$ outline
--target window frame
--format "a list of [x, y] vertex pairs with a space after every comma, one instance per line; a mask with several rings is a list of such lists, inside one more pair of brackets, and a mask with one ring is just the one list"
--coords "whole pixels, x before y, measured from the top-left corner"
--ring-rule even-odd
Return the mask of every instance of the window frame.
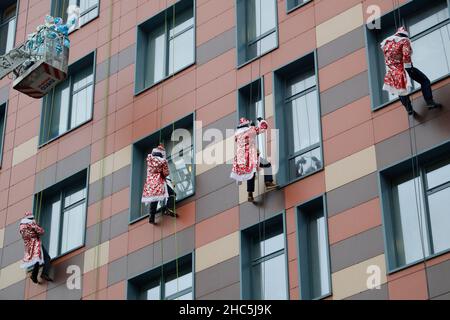
[[[273, 0], [275, 3], [275, 27], [254, 39], [253, 38], [250, 42], [247, 38], [247, 20], [246, 16], [247, 10], [247, 0], [235, 0], [235, 15], [237, 23], [235, 29], [236, 29], [235, 34], [237, 55], [236, 56], [237, 64], [237, 69], [240, 69], [256, 60], [257, 60], [279, 48], [279, 31], [278, 8], [278, 4], [277, 0]], [[256, 56], [250, 59], [247, 59], [248, 47], [269, 36], [274, 33], [276, 37], [276, 45], [271, 49], [259, 55], [257, 51]], [[240, 58], [244, 53], [245, 59]], [[245, 38], [245, 41], [244, 41], [240, 38]]]
[[[162, 23], [168, 28], [165, 33], [165, 51], [169, 50], [171, 38], [172, 39], [193, 29], [193, 62], [170, 74], [169, 75], [170, 65], [170, 54], [165, 54], [165, 65], [164, 69], [166, 75], [159, 80], [149, 85], [145, 85], [145, 68], [136, 68], [135, 72], [134, 91], [134, 95], [137, 96], [175, 76], [190, 68], [197, 63], [197, 52], [196, 48], [197, 40], [197, 27], [196, 4], [197, 0], [177, 0], [174, 4], [167, 8], [162, 10], [140, 23], [136, 27], [136, 40], [137, 38], [135, 57], [136, 64], [145, 65], [145, 60], [147, 59], [148, 29], [152, 26], [156, 25], [161, 26], [158, 20], [162, 19]], [[193, 26], [186, 28], [172, 36], [170, 36], [170, 28], [169, 23], [165, 24], [166, 14], [172, 14], [174, 5], [176, 11], [177, 5], [192, 2], [193, 18]]]
[[[385, 258], [387, 274], [391, 275], [411, 267], [444, 255], [450, 253], [450, 248], [438, 253], [431, 253], [427, 256], [401, 266], [396, 265], [397, 258], [395, 250], [389, 245], [394, 243], [393, 226], [391, 222], [393, 214], [395, 214], [393, 207], [392, 180], [408, 173], [412, 173], [412, 156], [408, 156], [400, 161], [391, 165], [381, 168], [378, 172], [378, 182], [381, 205]], [[417, 153], [417, 160], [419, 164], [419, 172], [418, 177], [422, 183], [421, 194], [424, 199], [424, 211], [421, 213], [426, 215], [422, 218], [427, 220], [426, 230], [427, 240], [430, 243], [429, 250], [431, 249], [433, 240], [429, 231], [429, 225], [430, 213], [428, 203], [428, 193], [426, 179], [424, 175], [427, 168], [433, 165], [450, 159], [448, 155], [450, 154], [450, 140], [426, 150]], [[432, 189], [438, 189], [445, 185], [447, 186], [450, 182], [444, 184]]]
[[[279, 131], [277, 145], [279, 157], [279, 168], [276, 179], [280, 186], [282, 188], [312, 176], [325, 170], [325, 164], [323, 142], [322, 118], [321, 101], [317, 49], [315, 49], [298, 58], [295, 59], [272, 71], [272, 89], [273, 95], [274, 117], [275, 124]], [[284, 123], [283, 111], [286, 105], [284, 96], [285, 86], [284, 84], [286, 76], [278, 75], [283, 73], [292, 74], [296, 72], [290, 72], [298, 65], [303, 65], [307, 60], [312, 58], [309, 56], [313, 56], [315, 77], [316, 83], [318, 112], [319, 116], [317, 120], [318, 124], [320, 145], [316, 145], [303, 149], [306, 150], [310, 149], [314, 150], [320, 147], [320, 152], [322, 165], [319, 170], [304, 175], [291, 180], [288, 173], [286, 173], [289, 168], [289, 162], [288, 158], [292, 155], [287, 153], [285, 144], [278, 143], [282, 140], [281, 135], [285, 134], [282, 129], [278, 129], [284, 127]], [[286, 127], [284, 131], [288, 130], [292, 133], [291, 129]], [[303, 154], [308, 152], [302, 150]], [[294, 155], [298, 153], [297, 151]]]
[[[166, 262], [164, 264], [163, 260], [160, 265], [154, 266], [143, 272], [127, 279], [127, 283], [125, 295], [127, 298], [127, 300], [141, 300], [137, 298], [139, 296], [138, 287], [134, 282], [141, 282], [147, 278], [152, 278], [145, 281], [148, 283], [158, 278], [160, 285], [159, 293], [161, 298], [164, 294], [165, 290], [165, 284], [164, 280], [165, 278], [164, 271], [168, 265], [175, 263], [180, 260], [185, 259], [191, 259], [191, 263], [192, 283], [190, 289], [185, 289], [181, 291], [169, 296], [168, 298], [156, 300], [154, 301], [168, 301], [173, 300], [186, 294], [191, 292], [193, 297], [192, 301], [196, 300], [195, 279], [195, 251]], [[157, 275], [159, 277], [150, 277], [153, 275]], [[140, 287], [143, 288], [142, 284]]]
[[[239, 123], [239, 118], [244, 117], [252, 121], [252, 120], [256, 122], [257, 119], [250, 119], [248, 112], [248, 101], [245, 101], [243, 95], [242, 91], [247, 90], [252, 90], [252, 87], [258, 85], [257, 83], [258, 81], [261, 89], [260, 95], [261, 99], [261, 103], [263, 114], [264, 120], [266, 115], [265, 95], [265, 91], [264, 84], [265, 86], [264, 75], [258, 78], [245, 84], [237, 89], [237, 106], [236, 123]], [[268, 158], [267, 142], [267, 138], [263, 138], [265, 139], [264, 144], [265, 149], [260, 151], [263, 158]], [[259, 140], [261, 136], [257, 137], [257, 144], [259, 148]]]
[[[284, 210], [273, 215], [266, 217], [262, 220], [245, 227], [245, 229], [240, 230], [239, 234], [240, 240], [240, 254], [239, 258], [240, 268], [240, 300], [254, 300], [254, 294], [252, 291], [252, 281], [251, 276], [248, 277], [245, 265], [248, 265], [251, 270], [254, 261], [258, 261], [259, 264], [277, 257], [283, 254], [285, 255], [285, 270], [286, 292], [286, 300], [290, 300], [290, 290], [289, 267], [288, 247], [287, 230], [286, 211]], [[255, 229], [260, 229], [259, 225], [265, 226], [266, 223], [277, 220], [277, 219], [281, 220], [282, 226], [282, 231], [284, 243], [284, 249], [272, 253], [256, 259], [252, 259], [251, 254], [251, 238], [253, 233], [255, 233]]]
[[296, 241], [297, 245], [297, 254], [298, 260], [297, 264], [299, 292], [299, 296], [301, 300], [305, 300], [303, 298], [302, 289], [304, 285], [302, 278], [301, 267], [301, 262], [300, 237], [300, 226], [301, 220], [300, 216], [303, 210], [308, 207], [315, 202], [322, 201], [324, 220], [325, 218], [325, 232], [327, 245], [327, 260], [329, 272], [328, 277], [330, 291], [322, 296], [311, 299], [314, 301], [322, 300], [332, 296], [333, 294], [332, 272], [331, 263], [331, 247], [329, 239], [329, 219], [327, 207], [327, 196], [325, 193], [298, 204], [294, 206], [295, 210]]
[[[0, 103], [0, 109], [2, 109], [4, 113], [3, 128], [0, 132], [0, 169], [2, 168], [3, 160], [3, 153], [5, 138], [6, 134], [6, 130], [8, 111], [8, 107], [9, 101], [4, 101], [6, 102]], [[2, 111], [0, 110], [0, 111], [1, 113]]]
[[[369, 92], [371, 103], [371, 111], [374, 112], [378, 111], [388, 106], [399, 102], [399, 98], [384, 102], [377, 102], [380, 100], [383, 93], [381, 83], [383, 82], [385, 70], [381, 70], [378, 66], [378, 61], [381, 54], [381, 50], [376, 38], [376, 30], [371, 30], [370, 27], [371, 22], [364, 25], [364, 28], [366, 57], [368, 69], [369, 87]], [[450, 25], [450, 18], [433, 26], [410, 38], [412, 42], [421, 38], [441, 28], [446, 25]], [[429, 2], [425, 0], [417, 0], [413, 1], [409, 1], [401, 5], [398, 9], [401, 12], [408, 11], [412, 11], [420, 7]], [[375, 20], [381, 23], [386, 20], [390, 21], [394, 21], [394, 16], [398, 13], [397, 9], [393, 9], [383, 14], [379, 20]], [[450, 77], [450, 72], [430, 82], [432, 86]], [[409, 95], [412, 95], [422, 90], [419, 88], [413, 88]], [[445, 0], [447, 3], [447, 7], [450, 17], [450, 0]], [[402, 17], [402, 22], [406, 19]], [[375, 56], [373, 52], [378, 52]], [[387, 25], [391, 26], [391, 22]]]
[[[90, 167], [83, 169], [67, 178], [52, 185], [46, 188], [41, 191], [34, 194], [32, 207], [34, 212], [40, 211], [39, 214], [45, 213], [43, 209], [43, 205], [38, 198], [41, 194], [42, 197], [46, 191], [50, 191], [51, 195], [59, 194], [62, 202], [62, 196], [65, 190], [66, 190], [71, 186], [71, 182], [80, 180], [84, 176], [86, 181], [85, 184], [86, 196], [82, 202], [85, 202], [85, 212], [84, 227], [82, 244], [62, 254], [61, 249], [62, 223], [60, 225], [58, 237], [58, 255], [52, 258], [51, 257], [51, 261], [55, 261], [70, 254], [79, 250], [86, 246], [87, 224], [87, 219], [89, 203], [89, 183]], [[64, 208], [61, 201], [60, 217], [62, 217], [66, 208]], [[77, 204], [81, 203], [82, 201], [78, 201], [69, 207], [70, 208], [74, 207]], [[38, 223], [41, 223], [42, 216], [38, 216], [40, 217], [36, 217]], [[61, 189], [60, 191], [56, 191], [55, 189]]]
[[[73, 95], [72, 74], [75, 70], [75, 73], [79, 71], [79, 66], [91, 62], [88, 60], [92, 59], [93, 77], [92, 84], [92, 103], [91, 110], [89, 116], [86, 120], [70, 129], [71, 112], [72, 108], [72, 99], [70, 99], [69, 104], [69, 108], [67, 122], [69, 129], [63, 133], [50, 139], [45, 141], [43, 136], [46, 132], [45, 133], [44, 123], [46, 119], [47, 115], [46, 109], [51, 101], [49, 97], [53, 93], [56, 88], [52, 89], [51, 93], [47, 95], [42, 99], [41, 110], [41, 117], [39, 133], [39, 140], [38, 149], [50, 144], [68, 134], [82, 127], [93, 120], [95, 100], [96, 76], [96, 71], [97, 67], [96, 63], [97, 59], [97, 50], [92, 52], [74, 62], [69, 66], [68, 76], [71, 98]], [[78, 92], [86, 88], [91, 85], [88, 85], [77, 91]]]
[[[20, 0], [15, 0], [16, 4], [16, 10], [14, 18], [12, 18], [5, 22], [0, 23], [0, 29], [6, 24], [13, 20], [14, 19], [15, 21], [15, 26], [13, 40], [13, 47], [14, 49], [17, 37], [17, 28], [18, 16], [19, 12]], [[6, 52], [6, 47], [5, 49], [5, 54]], [[4, 12], [2, 11], [0, 11], [0, 12]], [[1, 160], [0, 163], [1, 165]]]
[[[84, 26], [88, 24], [98, 18], [100, 14], [100, 10], [101, 2], [100, 0], [97, 0], [97, 4], [80, 13], [80, 19], [91, 12], [96, 8], [98, 9], [97, 14], [96, 16], [95, 16], [83, 23], [80, 22], [80, 29]], [[62, 9], [60, 4], [56, 3], [60, 0], [52, 0], [51, 3], [51, 8], [50, 13], [51, 11], [52, 16], [61, 16], [61, 12], [57, 12]], [[69, 34], [75, 33], [74, 32], [79, 29], [74, 29], [69, 32]], [[77, 2], [79, 1], [81, 0], [77, 0]]]
[[289, 4], [289, 0], [286, 0], [286, 14], [289, 14], [306, 5], [312, 2], [314, 0], [308, 0], [304, 2], [294, 6], [293, 5], [290, 9]]
[[196, 165], [195, 161], [196, 157], [196, 113], [193, 112], [176, 120], [144, 137], [137, 140], [132, 144], [131, 175], [130, 173], [130, 197], [129, 220], [129, 225], [134, 224], [144, 219], [148, 218], [149, 214], [137, 215], [136, 212], [141, 212], [142, 208], [141, 198], [142, 196], [142, 188], [145, 181], [145, 177], [146, 173], [141, 173], [142, 163], [145, 159], [144, 151], [141, 145], [145, 144], [149, 140], [150, 140], [156, 135], [168, 128], [172, 127], [173, 125], [183, 121], [188, 121], [191, 116], [192, 120], [192, 124], [193, 136], [191, 137], [193, 157], [192, 170], [192, 177], [193, 193], [189, 195], [176, 200], [176, 205], [195, 196], [196, 192]]

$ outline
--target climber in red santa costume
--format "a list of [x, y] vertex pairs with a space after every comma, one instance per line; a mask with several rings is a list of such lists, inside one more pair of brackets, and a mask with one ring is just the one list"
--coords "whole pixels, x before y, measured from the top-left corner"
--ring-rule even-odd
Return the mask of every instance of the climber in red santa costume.
[[176, 217], [175, 208], [175, 199], [176, 195], [174, 191], [174, 187], [169, 184], [170, 180], [169, 176], [170, 174], [168, 162], [166, 158], [166, 152], [164, 147], [161, 143], [158, 147], [153, 149], [151, 154], [149, 154], [146, 161], [147, 163], [147, 178], [143, 190], [142, 203], [150, 204], [150, 214], [149, 221], [151, 224], [155, 224], [155, 219], [158, 201], [168, 201], [163, 208], [163, 213], [166, 213], [171, 216]]
[[[268, 123], [261, 118], [258, 118], [258, 126], [253, 125], [247, 118], [241, 118], [235, 134], [236, 152], [234, 159], [232, 171], [230, 177], [240, 183], [247, 180], [247, 188], [249, 201], [253, 202], [254, 180], [256, 174], [259, 167], [260, 166], [256, 140], [258, 135], [264, 133], [268, 128]], [[266, 187], [273, 189], [276, 187], [273, 181], [266, 181]]]
[[383, 89], [394, 95], [398, 95], [402, 103], [405, 107], [409, 115], [413, 115], [414, 111], [412, 105], [409, 95], [412, 86], [410, 78], [420, 83], [422, 90], [423, 96], [430, 110], [442, 106], [434, 101], [430, 81], [426, 75], [418, 69], [413, 66], [412, 59], [413, 51], [409, 37], [409, 34], [405, 27], [400, 27], [394, 35], [387, 38], [380, 44], [384, 54], [387, 71], [384, 81]]
[[32, 213], [26, 211], [25, 218], [20, 221], [19, 231], [24, 241], [24, 256], [21, 268], [26, 269], [33, 267], [31, 276], [31, 280], [35, 283], [39, 283], [37, 278], [40, 266], [43, 265], [43, 269], [41, 274], [41, 278], [47, 281], [52, 281], [49, 275], [50, 267], [50, 257], [46, 250], [42, 244], [41, 237], [45, 232], [43, 228], [37, 224]]

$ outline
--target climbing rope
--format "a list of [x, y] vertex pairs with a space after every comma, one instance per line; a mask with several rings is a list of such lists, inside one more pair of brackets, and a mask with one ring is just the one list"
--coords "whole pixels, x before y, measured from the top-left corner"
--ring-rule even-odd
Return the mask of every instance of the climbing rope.
[[[422, 177], [420, 171], [420, 166], [418, 156], [417, 137], [414, 122], [411, 116], [408, 116], [408, 124], [409, 126], [408, 131], [410, 144], [411, 156], [411, 161], [412, 175], [414, 186], [415, 202], [418, 221], [422, 254], [422, 261], [424, 265], [428, 297], [430, 297], [430, 290], [427, 271], [426, 273], [426, 254], [424, 234], [424, 229], [428, 227], [423, 225], [423, 217], [426, 213], [423, 210], [421, 192], [423, 192], [421, 181]], [[392, 0], [394, 11], [394, 22], [397, 31], [402, 24], [401, 6], [399, 0]]]

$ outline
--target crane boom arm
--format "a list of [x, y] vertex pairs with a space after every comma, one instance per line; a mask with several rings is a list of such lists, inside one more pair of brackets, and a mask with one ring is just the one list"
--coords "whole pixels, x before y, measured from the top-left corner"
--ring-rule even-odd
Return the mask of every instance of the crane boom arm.
[[12, 72], [18, 67], [28, 60], [31, 56], [29, 52], [25, 50], [25, 46], [23, 45], [13, 49], [4, 55], [0, 56], [0, 80]]

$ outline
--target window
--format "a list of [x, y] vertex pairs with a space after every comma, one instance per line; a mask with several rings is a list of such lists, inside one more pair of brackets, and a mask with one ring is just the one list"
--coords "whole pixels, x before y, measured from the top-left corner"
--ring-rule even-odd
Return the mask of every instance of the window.
[[87, 172], [86, 170], [40, 193], [35, 196], [35, 207], [36, 217], [46, 232], [43, 237], [43, 243], [52, 258], [59, 257], [83, 246], [85, 238], [87, 199]]
[[14, 48], [15, 40], [16, 25], [17, 5], [17, 1], [5, 0], [0, 4], [0, 56], [8, 52]]
[[93, 53], [70, 66], [69, 65], [68, 78], [63, 82], [57, 85], [43, 100], [43, 116], [41, 122], [41, 128], [40, 143], [42, 144], [52, 140], [73, 129], [83, 124], [92, 118], [92, 113], [94, 93], [94, 80], [95, 54]]
[[[256, 123], [259, 117], [265, 118], [264, 105], [263, 80], [262, 78], [255, 81], [238, 90], [239, 117], [239, 118], [244, 117]], [[261, 152], [261, 156], [265, 157], [266, 153], [266, 146], [265, 135], [258, 135], [258, 148]]]
[[146, 160], [147, 156], [160, 142], [164, 143], [170, 171], [170, 176], [175, 185], [176, 198], [177, 202], [181, 201], [193, 195], [195, 191], [194, 152], [193, 138], [194, 126], [194, 119], [193, 115], [189, 115], [134, 144], [133, 149], [132, 179], [131, 198], [131, 219], [136, 220], [148, 215], [150, 209], [141, 204], [142, 193], [146, 177]]
[[192, 255], [190, 255], [183, 257], [148, 272], [135, 278], [130, 280], [128, 286], [128, 300], [194, 300], [193, 285], [193, 266]]
[[320, 197], [298, 208], [298, 221], [299, 251], [300, 275], [300, 281], [301, 299], [306, 300], [310, 300], [322, 298], [331, 294], [331, 278], [329, 258], [329, 248], [327, 224], [327, 218], [324, 208], [324, 198]]
[[288, 300], [287, 271], [283, 214], [252, 227], [242, 232], [242, 237], [241, 241], [242, 263], [243, 299], [262, 300]]
[[53, 0], [52, 5], [52, 10], [53, 16], [60, 17], [65, 21], [67, 21], [67, 9], [69, 5], [77, 5], [80, 9], [80, 27], [87, 23], [99, 16], [99, 0]]
[[[433, 1], [417, 0], [409, 2], [401, 7], [402, 23], [409, 29], [413, 50], [413, 64], [427, 75], [431, 81], [436, 81], [450, 74], [450, 18], [449, 9], [447, 0], [439, 0]], [[380, 43], [389, 36], [395, 33], [395, 26], [394, 13], [390, 12], [381, 18], [381, 25], [384, 27], [380, 30], [366, 28], [367, 37], [368, 59], [371, 82], [372, 107], [375, 109], [379, 108], [397, 99], [397, 96], [391, 95], [382, 89], [386, 69], [382, 50], [380, 48]], [[417, 89], [421, 86], [414, 82], [413, 89]]]
[[287, 7], [287, 11], [289, 12], [294, 10], [313, 0], [286, 0]]
[[410, 160], [388, 169], [381, 173], [381, 180], [383, 192], [383, 198], [384, 218], [388, 252], [389, 269], [392, 271], [415, 263], [450, 250], [450, 234], [447, 229], [450, 224], [450, 216], [448, 210], [450, 203], [450, 160], [441, 147], [432, 153], [437, 155], [426, 154], [419, 157], [419, 167], [414, 169]]
[[320, 114], [317, 79], [315, 68], [315, 54], [311, 53], [305, 57], [279, 70], [274, 72], [275, 90], [275, 104], [277, 127], [280, 131], [279, 139], [285, 143], [279, 143], [279, 154], [280, 168], [278, 180], [282, 185], [317, 172], [323, 168], [322, 156]]
[[240, 66], [274, 49], [278, 46], [277, 17], [277, 0], [237, 0], [237, 31], [238, 65]]
[[6, 127], [6, 119], [7, 115], [6, 110], [6, 103], [2, 104], [0, 104], [0, 167], [1, 167], [3, 151], [3, 146], [4, 138]]
[[171, 75], [184, 69], [195, 62], [195, 27], [194, 4], [193, 0], [181, 0], [168, 9], [138, 26], [137, 64], [143, 67], [136, 70], [136, 94], [165, 79]]

